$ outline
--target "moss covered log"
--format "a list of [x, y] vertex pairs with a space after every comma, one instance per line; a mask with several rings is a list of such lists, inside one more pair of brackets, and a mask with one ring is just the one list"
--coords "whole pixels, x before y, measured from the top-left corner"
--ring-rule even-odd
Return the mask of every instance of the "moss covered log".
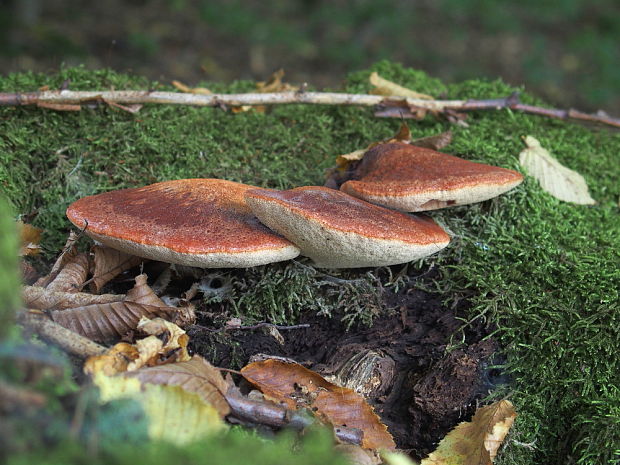
[[[590, 127], [502, 110], [469, 115], [466, 128], [429, 118], [409, 124], [413, 137], [422, 137], [452, 129], [455, 141], [443, 151], [471, 160], [519, 170], [518, 155], [523, 148], [521, 136], [533, 135], [562, 162], [584, 176], [598, 205], [587, 207], [560, 202], [541, 190], [536, 181], [529, 177], [514, 191], [485, 203], [437, 211], [432, 216], [446, 226], [453, 238], [451, 245], [439, 254], [420, 261], [416, 266], [438, 265], [442, 276], [435, 284], [449, 303], [467, 298], [471, 304], [469, 318], [496, 323], [512, 380], [507, 390], [495, 395], [509, 395], [520, 415], [502, 453], [500, 464], [558, 463], [610, 463], [620, 458], [620, 296], [620, 224], [618, 203], [620, 195], [620, 133], [597, 127]], [[66, 206], [79, 197], [114, 189], [189, 177], [215, 177], [277, 189], [324, 183], [324, 171], [334, 164], [334, 157], [393, 135], [401, 122], [374, 118], [370, 109], [292, 105], [273, 108], [266, 113], [226, 113], [218, 109], [151, 105], [132, 115], [109, 107], [87, 108], [79, 112], [57, 112], [33, 108], [0, 108], [4, 128], [0, 140], [0, 187], [18, 213], [32, 216], [36, 226], [46, 229], [43, 244], [48, 258], [58, 253], [70, 225], [64, 217]], [[313, 290], [319, 278], [306, 268], [295, 263], [230, 274], [237, 312], [244, 313], [259, 305], [270, 319], [291, 319], [302, 310], [328, 313], [348, 297], [324, 295], [317, 299]], [[469, 81], [447, 85], [420, 72], [382, 61], [369, 70], [350, 74], [342, 89], [348, 92], [368, 92], [370, 71], [378, 71], [382, 76], [423, 93], [457, 99], [503, 97], [517, 90], [500, 81]], [[69, 68], [52, 75], [22, 73], [0, 78], [0, 92], [30, 91], [45, 85], [55, 89], [68, 79], [73, 90], [152, 88], [171, 91], [171, 86], [113, 72]], [[346, 272], [351, 294], [362, 293], [356, 285], [373, 286], [377, 277], [364, 270]], [[200, 83], [216, 92], [252, 91], [252, 82]], [[523, 94], [526, 103], [545, 104], [532, 96]], [[292, 291], [281, 282], [291, 279]]]

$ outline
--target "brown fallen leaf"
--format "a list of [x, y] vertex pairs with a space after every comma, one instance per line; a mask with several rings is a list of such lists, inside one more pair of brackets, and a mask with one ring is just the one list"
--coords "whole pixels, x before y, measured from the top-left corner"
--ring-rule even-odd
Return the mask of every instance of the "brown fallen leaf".
[[439, 444], [438, 448], [426, 458], [422, 460], [421, 465], [491, 465], [496, 455], [498, 450], [517, 415], [511, 403], [507, 400], [502, 400], [478, 409], [470, 422], [462, 422], [449, 433]]
[[228, 404], [224, 396], [229, 386], [216, 369], [199, 357], [194, 357], [191, 361], [144, 368], [136, 371], [110, 376], [99, 370], [93, 374], [93, 380], [100, 392], [100, 397], [103, 402], [121, 398], [130, 398], [140, 403], [146, 415], [150, 439], [164, 440], [175, 444], [182, 445], [202, 439], [205, 435], [220, 431], [227, 426], [222, 420], [229, 411]]
[[414, 91], [383, 78], [376, 72], [372, 72], [369, 78], [370, 84], [374, 86], [370, 93], [375, 95], [394, 96], [418, 99], [433, 100], [432, 96]]
[[452, 141], [453, 135], [451, 131], [446, 131], [438, 134], [422, 138], [411, 140], [411, 145], [427, 148], [438, 151], [449, 145]]
[[101, 373], [107, 376], [113, 376], [119, 373], [137, 370], [145, 366], [153, 366], [170, 363], [187, 361], [191, 359], [187, 351], [187, 345], [190, 339], [183, 330], [174, 324], [159, 318], [151, 320], [143, 317], [138, 324], [136, 329], [148, 334], [148, 337], [140, 339], [133, 345], [125, 342], [118, 343], [101, 355], [90, 357], [84, 365], [84, 372], [92, 376]]
[[89, 268], [89, 263], [88, 256], [83, 253], [72, 256], [56, 276], [47, 286], [46, 290], [50, 292], [60, 292], [75, 293], [80, 291], [87, 277]]
[[564, 166], [544, 148], [543, 148], [538, 140], [531, 136], [527, 136], [523, 139], [528, 147], [519, 154], [519, 160], [521, 165], [529, 175], [537, 179], [542, 189], [549, 193], [556, 198], [563, 201], [586, 205], [592, 205], [597, 203], [590, 195], [587, 184], [584, 178], [578, 173]]
[[109, 247], [96, 245], [92, 247], [91, 252], [93, 256], [92, 276], [91, 281], [91, 287], [94, 292], [99, 293], [104, 285], [119, 274], [126, 270], [134, 267], [147, 260], [136, 256], [127, 254]]
[[382, 423], [370, 405], [359, 395], [352, 390], [332, 384], [316, 373], [296, 363], [289, 363], [278, 360], [270, 359], [263, 361], [251, 363], [241, 370], [242, 375], [268, 398], [277, 402], [282, 402], [292, 409], [300, 407], [312, 409], [320, 419], [328, 422], [336, 427], [344, 425], [351, 428], [359, 428], [364, 434], [361, 446], [366, 449], [395, 449], [394, 441], [386, 426]]
[[66, 328], [98, 342], [106, 342], [118, 339], [136, 328], [138, 323], [143, 316], [152, 317], [165, 317], [172, 320], [178, 312], [177, 308], [168, 306], [158, 298], [146, 283], [146, 274], [136, 276], [136, 284], [127, 294], [123, 300], [104, 304], [96, 304], [61, 310], [54, 310], [50, 312], [51, 319]]
[[61, 104], [57, 103], [37, 102], [37, 107], [59, 111], [81, 111], [81, 105], [77, 104]]
[[[283, 69], [279, 69], [272, 74], [266, 81], [260, 81], [256, 83], [256, 89], [258, 93], [267, 93], [290, 92], [299, 90], [299, 87], [286, 83], [282, 82], [282, 78], [284, 77], [285, 73]], [[257, 105], [253, 106], [249, 105], [244, 105], [242, 106], [235, 106], [230, 109], [234, 113], [239, 113], [253, 110], [260, 113], [264, 113], [268, 107], [264, 105]]]
[[173, 80], [172, 83], [173, 86], [182, 92], [195, 94], [206, 95], [210, 95], [213, 93], [209, 89], [200, 87], [192, 88], [188, 86], [177, 80]]
[[40, 243], [43, 230], [35, 227], [29, 224], [19, 221], [17, 222], [21, 241], [21, 245], [19, 253], [20, 256], [31, 256], [39, 254], [41, 252]]
[[56, 260], [48, 275], [40, 278], [35, 284], [35, 286], [45, 287], [53, 280], [68, 261], [77, 254], [76, 242], [79, 237], [75, 232], [71, 231], [63, 248], [61, 253]]
[[230, 408], [225, 396], [231, 384], [222, 377], [221, 372], [200, 356], [194, 356], [189, 360], [181, 362], [164, 364], [152, 367], [146, 367], [136, 371], [126, 373], [125, 376], [139, 379], [141, 383], [147, 383], [174, 386], [178, 386], [188, 392], [197, 394], [207, 403], [215, 407], [222, 418], [230, 413]]
[[39, 286], [22, 286], [22, 298], [26, 307], [41, 310], [54, 309], [58, 310], [96, 304], [104, 304], [122, 301], [126, 295], [107, 294], [97, 295], [81, 292], [55, 292]]

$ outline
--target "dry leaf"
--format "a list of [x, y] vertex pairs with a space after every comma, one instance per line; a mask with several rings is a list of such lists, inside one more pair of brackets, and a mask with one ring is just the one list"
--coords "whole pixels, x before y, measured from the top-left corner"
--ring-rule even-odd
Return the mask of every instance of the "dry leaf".
[[49, 109], [59, 111], [81, 111], [81, 105], [77, 104], [62, 104], [56, 103], [36, 102], [37, 107]]
[[53, 280], [68, 261], [77, 254], [76, 242], [79, 236], [75, 232], [71, 231], [61, 253], [56, 260], [49, 274], [39, 279], [34, 285], [37, 286], [45, 287]]
[[157, 317], [175, 315], [176, 309], [172, 307], [161, 307], [141, 304], [125, 300], [106, 304], [96, 304], [62, 310], [54, 310], [49, 312], [51, 319], [62, 326], [94, 341], [105, 343], [119, 339], [135, 329], [140, 318], [144, 316]]
[[143, 106], [142, 104], [127, 104], [129, 105], [120, 104], [116, 102], [110, 100], [104, 99], [102, 99], [105, 103], [111, 107], [120, 109], [121, 110], [125, 111], [132, 114], [135, 114], [139, 112]]
[[209, 89], [205, 88], [198, 87], [196, 88], [191, 88], [184, 84], [179, 81], [173, 80], [172, 83], [173, 86], [182, 92], [195, 94], [206, 95], [211, 95], [212, 93]]
[[148, 420], [148, 427], [149, 437], [154, 440], [163, 440], [179, 445], [184, 445], [201, 439], [205, 436], [222, 430], [225, 426], [217, 409], [209, 403], [205, 402], [201, 396], [175, 385], [167, 385], [163, 383], [156, 384], [148, 382], [142, 383], [138, 378], [122, 376], [106, 376], [101, 373], [94, 377], [95, 384], [100, 388], [101, 398], [103, 402], [121, 398], [131, 398], [140, 403]]
[[59, 310], [97, 304], [105, 304], [113, 302], [121, 302], [125, 297], [125, 295], [107, 294], [97, 295], [81, 292], [55, 292], [39, 286], [22, 286], [22, 298], [26, 307], [40, 310], [55, 309]]
[[282, 82], [282, 78], [284, 77], [285, 73], [283, 69], [279, 69], [273, 73], [267, 81], [256, 82], [256, 87], [258, 92], [261, 93], [287, 92], [299, 90], [299, 87]]
[[54, 321], [66, 328], [98, 342], [106, 342], [120, 338], [129, 332], [136, 329], [138, 323], [143, 316], [174, 318], [178, 312], [176, 308], [168, 306], [158, 298], [146, 283], [146, 275], [138, 275], [136, 279], [136, 284], [127, 294], [123, 301], [104, 304], [96, 304], [61, 310], [51, 311], [50, 316]]
[[420, 147], [427, 148], [438, 151], [447, 146], [452, 142], [453, 135], [451, 131], [447, 131], [442, 133], [422, 138], [411, 140], [411, 145]]
[[46, 290], [50, 292], [59, 292], [76, 293], [80, 291], [88, 275], [89, 265], [88, 256], [83, 253], [71, 257], [67, 263], [63, 267], [56, 276], [47, 286]]
[[195, 356], [186, 361], [166, 364], [153, 367], [149, 367], [128, 373], [124, 376], [140, 379], [141, 383], [160, 384], [180, 387], [185, 391], [199, 395], [205, 402], [215, 407], [222, 418], [230, 413], [230, 408], [225, 397], [230, 385], [222, 376], [220, 371], [200, 356]]
[[271, 359], [263, 361], [251, 363], [241, 370], [242, 375], [251, 383], [261, 390], [265, 396], [278, 402], [284, 402], [290, 408], [304, 407], [313, 410], [322, 420], [327, 421], [336, 427], [345, 425], [350, 428], [359, 428], [364, 434], [361, 446], [367, 449], [395, 449], [395, 444], [385, 425], [381, 422], [371, 406], [359, 395], [352, 390], [338, 386], [327, 381], [316, 373], [298, 364]]
[[511, 403], [507, 400], [502, 400], [492, 404], [478, 409], [470, 422], [462, 422], [449, 433], [439, 444], [438, 448], [422, 461], [420, 465], [491, 465], [501, 444], [509, 430], [517, 415]]
[[21, 240], [21, 247], [19, 253], [20, 256], [30, 256], [39, 254], [41, 252], [40, 243], [43, 230], [35, 227], [29, 224], [19, 221], [17, 222]]
[[395, 96], [417, 99], [433, 100], [433, 97], [429, 95], [416, 92], [412, 90], [401, 86], [395, 83], [385, 79], [380, 76], [376, 72], [372, 72], [369, 78], [370, 84], [374, 86], [375, 88], [371, 90], [371, 93], [376, 95]]
[[523, 139], [528, 147], [519, 154], [519, 160], [521, 165], [529, 175], [537, 179], [542, 189], [549, 193], [560, 200], [585, 205], [592, 205], [597, 202], [589, 195], [587, 183], [584, 178], [578, 173], [564, 166], [545, 149], [541, 146], [539, 141], [531, 136], [527, 136]]
[[105, 354], [89, 357], [86, 361], [83, 369], [86, 374], [93, 376], [97, 373], [102, 373], [107, 376], [112, 376], [127, 371], [129, 364], [140, 356], [138, 350], [133, 344], [122, 342], [112, 346]]
[[91, 250], [93, 257], [93, 265], [91, 285], [93, 291], [98, 293], [106, 283], [124, 271], [138, 265], [147, 260], [142, 258], [104, 246], [96, 245]]

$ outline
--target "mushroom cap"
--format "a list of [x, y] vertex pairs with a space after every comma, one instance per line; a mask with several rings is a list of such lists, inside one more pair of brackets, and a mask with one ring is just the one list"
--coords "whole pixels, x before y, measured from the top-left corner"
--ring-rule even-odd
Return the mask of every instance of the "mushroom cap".
[[407, 262], [429, 255], [445, 247], [449, 242], [449, 235], [428, 217], [416, 217], [374, 205], [329, 188], [309, 186], [285, 191], [255, 189], [246, 191], [246, 201], [256, 216], [265, 224], [296, 244], [304, 255], [313, 259], [316, 266], [328, 268], [347, 268], [390, 265]]
[[450, 206], [468, 204], [487, 200], [508, 191], [522, 182], [523, 176], [516, 171], [474, 162], [432, 150], [403, 143], [387, 143], [375, 146], [366, 153], [354, 175], [354, 179], [344, 183], [340, 188], [344, 192], [372, 203], [403, 211], [412, 212], [438, 209]]
[[113, 248], [139, 256], [166, 262], [206, 268], [250, 267], [293, 258], [299, 254], [298, 248], [260, 223], [245, 202], [243, 193], [254, 186], [216, 179], [186, 179], [158, 183], [143, 187], [112, 191], [80, 199], [69, 206], [66, 213], [69, 220], [79, 228], [85, 228], [85, 232], [94, 239]]

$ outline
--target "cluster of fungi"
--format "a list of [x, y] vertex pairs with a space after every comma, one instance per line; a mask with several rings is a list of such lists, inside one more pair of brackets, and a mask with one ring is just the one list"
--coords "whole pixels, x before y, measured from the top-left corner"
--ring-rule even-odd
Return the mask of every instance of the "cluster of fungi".
[[112, 191], [80, 199], [68, 207], [67, 214], [70, 221], [94, 239], [110, 247], [144, 258], [202, 268], [244, 268], [292, 259], [300, 255], [311, 257], [316, 267], [329, 268], [377, 267], [409, 262], [437, 252], [448, 245], [450, 236], [428, 216], [407, 214], [484, 201], [501, 194], [520, 184], [524, 177], [516, 171], [473, 162], [401, 141], [392, 141], [371, 147], [337, 188], [309, 186], [282, 191], [260, 188], [220, 179], [187, 179], [162, 182], [144, 187]]

